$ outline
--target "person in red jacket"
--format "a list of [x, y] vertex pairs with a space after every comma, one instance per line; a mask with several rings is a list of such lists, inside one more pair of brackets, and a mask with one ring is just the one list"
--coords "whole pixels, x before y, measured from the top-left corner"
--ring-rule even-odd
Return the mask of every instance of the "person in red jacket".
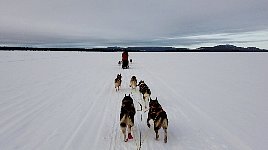
[[128, 52], [126, 51], [125, 50], [122, 54], [122, 67], [123, 69], [128, 68]]

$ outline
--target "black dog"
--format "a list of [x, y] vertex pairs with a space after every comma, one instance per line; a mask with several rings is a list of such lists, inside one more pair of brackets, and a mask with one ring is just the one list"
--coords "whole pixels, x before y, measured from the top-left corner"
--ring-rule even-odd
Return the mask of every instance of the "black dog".
[[[127, 142], [129, 138], [130, 139], [134, 139], [133, 138], [131, 134], [131, 127], [134, 126], [134, 118], [136, 111], [133, 103], [133, 99], [130, 97], [130, 93], [128, 96], [126, 94], [122, 101], [120, 116], [120, 125], [122, 132], [124, 135], [124, 141]], [[126, 129], [128, 126], [128, 138], [126, 138]]]
[[168, 120], [166, 112], [163, 110], [161, 106], [158, 102], [157, 98], [154, 100], [150, 99], [149, 106], [149, 111], [148, 113], [147, 124], [150, 129], [150, 122], [149, 124], [150, 119], [153, 119], [154, 123], [154, 130], [156, 134], [156, 140], [158, 140], [159, 136], [158, 131], [161, 127], [163, 128], [165, 133], [164, 138], [164, 142], [167, 143], [167, 134]]
[[143, 95], [145, 93], [146, 89], [150, 89], [149, 88], [142, 79], [138, 84], [139, 88], [139, 90]]

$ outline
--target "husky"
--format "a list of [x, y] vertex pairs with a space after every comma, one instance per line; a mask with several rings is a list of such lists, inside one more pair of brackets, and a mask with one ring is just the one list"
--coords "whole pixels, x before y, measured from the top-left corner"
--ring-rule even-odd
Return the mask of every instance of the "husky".
[[117, 78], [115, 80], [115, 87], [116, 91], [119, 91], [119, 88], [121, 85], [122, 80], [120, 79], [122, 78], [121, 74], [117, 74]]
[[150, 124], [149, 122], [152, 118], [154, 122], [154, 130], [156, 134], [156, 140], [160, 139], [159, 138], [158, 130], [162, 127], [164, 131], [164, 142], [167, 143], [167, 136], [168, 120], [166, 112], [163, 110], [157, 99], [153, 100], [150, 97], [149, 108], [149, 109], [147, 121], [147, 125], [150, 129]]
[[145, 103], [145, 109], [147, 109], [147, 104], [150, 98], [151, 94], [151, 92], [149, 88], [147, 88], [144, 90], [143, 99]]
[[130, 81], [130, 86], [132, 89], [136, 89], [137, 85], [137, 81], [136, 76], [132, 76], [132, 77]]
[[138, 85], [139, 86], [139, 90], [141, 93], [142, 94], [145, 105], [145, 109], [147, 109], [147, 104], [151, 94], [151, 92], [149, 88], [145, 83], [143, 80], [141, 80]]
[[148, 87], [142, 79], [138, 84], [139, 88], [139, 91], [143, 94], [144, 94], [146, 89], [148, 89]]
[[[129, 138], [130, 139], [133, 139], [133, 136], [131, 134], [131, 129], [134, 125], [134, 118], [136, 111], [133, 103], [133, 99], [130, 97], [130, 93], [127, 97], [126, 93], [125, 96], [122, 101], [120, 116], [120, 124], [121, 130], [124, 136], [124, 141], [127, 142]], [[128, 138], [126, 138], [126, 128], [128, 128]]]

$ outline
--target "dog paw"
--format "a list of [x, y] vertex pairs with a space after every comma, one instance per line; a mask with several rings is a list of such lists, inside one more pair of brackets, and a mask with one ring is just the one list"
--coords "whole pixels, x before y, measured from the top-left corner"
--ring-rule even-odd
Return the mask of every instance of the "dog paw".
[[156, 138], [157, 142], [159, 139], [159, 135], [157, 133]]
[[128, 139], [125, 139], [124, 142], [128, 142]]
[[164, 143], [167, 143], [167, 139], [164, 139]]

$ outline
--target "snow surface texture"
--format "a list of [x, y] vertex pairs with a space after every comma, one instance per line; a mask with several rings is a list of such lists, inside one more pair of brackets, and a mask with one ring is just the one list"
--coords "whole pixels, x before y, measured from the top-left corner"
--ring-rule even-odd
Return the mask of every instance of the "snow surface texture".
[[[130, 58], [134, 59], [129, 69], [123, 70], [117, 63], [120, 59], [121, 53], [49, 52], [14, 52], [0, 52], [0, 150], [88, 150], [107, 149], [118, 150], [125, 149], [129, 150], [138, 148], [141, 134], [142, 149], [189, 150], [268, 150], [268, 145], [268, 108], [268, 53], [130, 53]], [[133, 133], [134, 139], [124, 143], [119, 124], [119, 117], [121, 101], [125, 94], [130, 94], [135, 100], [135, 109], [140, 109], [137, 101], [142, 102], [140, 93], [136, 90], [131, 90], [129, 82], [132, 75], [136, 75], [138, 80], [144, 80], [151, 90], [153, 100], [156, 96], [167, 114], [169, 119], [168, 136], [168, 143], [163, 143], [163, 130], [159, 129], [160, 139], [156, 142], [153, 128], [148, 128], [146, 124], [147, 113], [137, 111]], [[122, 74], [122, 87], [118, 93], [114, 88], [114, 80], [118, 72]]]

